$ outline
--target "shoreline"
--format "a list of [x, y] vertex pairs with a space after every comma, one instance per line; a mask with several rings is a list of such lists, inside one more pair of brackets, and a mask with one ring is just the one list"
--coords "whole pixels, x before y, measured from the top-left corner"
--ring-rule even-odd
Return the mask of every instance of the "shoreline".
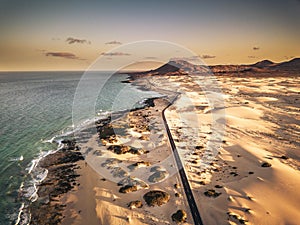
[[[39, 160], [36, 166], [42, 169], [48, 170], [45, 178], [37, 183], [37, 199], [29, 203], [29, 206], [22, 205], [20, 209], [18, 223], [22, 222], [22, 219], [26, 221], [26, 217], [30, 218], [30, 224], [39, 224], [43, 223], [56, 224], [69, 224], [69, 218], [64, 215], [67, 205], [64, 203], [67, 203], [66, 196], [72, 192], [77, 192], [81, 183], [83, 183], [79, 181], [87, 177], [82, 174], [94, 173], [94, 170], [85, 162], [84, 164], [84, 155], [81, 151], [79, 146], [85, 143], [80, 139], [78, 143], [74, 138], [74, 134], [64, 135], [64, 136], [69, 138], [62, 140], [60, 146], [57, 150], [48, 153]], [[154, 106], [153, 102], [162, 97], [150, 97], [143, 100], [143, 105], [132, 109], [124, 110], [110, 113], [106, 118], [96, 120], [95, 124], [97, 124], [107, 121], [112, 121], [116, 120], [123, 115], [127, 113], [142, 110], [148, 107]], [[91, 222], [88, 224], [98, 224], [99, 221], [95, 223], [96, 216], [94, 213], [94, 217], [87, 217]], [[83, 130], [88, 130], [90, 126], [86, 126]]]
[[39, 167], [46, 169], [48, 171], [47, 176], [43, 181], [38, 184], [37, 200], [31, 203], [29, 207], [29, 211], [31, 219], [30, 224], [40, 224], [42, 223], [57, 224], [61, 221], [62, 217], [62, 212], [65, 206], [59, 203], [60, 196], [72, 190], [77, 186], [80, 185], [77, 181], [77, 177], [81, 176], [76, 172], [79, 168], [77, 164], [80, 161], [84, 159], [77, 146], [75, 140], [62, 140], [63, 147], [51, 154], [49, 154], [45, 157], [39, 162]]

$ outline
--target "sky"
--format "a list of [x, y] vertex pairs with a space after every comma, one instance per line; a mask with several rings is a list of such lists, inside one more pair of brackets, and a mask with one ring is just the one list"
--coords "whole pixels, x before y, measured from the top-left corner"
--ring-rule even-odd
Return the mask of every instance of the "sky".
[[[233, 0], [212, 0], [208, 1], [194, 0], [175, 0], [171, 1], [161, 0], [143, 1], [139, 0], [125, 1], [112, 0], [108, 1], [92, 0], [81, 1], [77, 0], [69, 1], [49, 0], [0, 0], [0, 70], [4, 71], [23, 70], [86, 70], [98, 57], [105, 57], [110, 60], [126, 58], [132, 55], [117, 51], [118, 47], [135, 41], [152, 40], [159, 40], [171, 42], [185, 47], [201, 57], [204, 62], [209, 65], [222, 64], [244, 64], [253, 63], [266, 58], [276, 62], [285, 61], [295, 57], [300, 57], [300, 0], [253, 0], [249, 1]], [[161, 53], [157, 51], [150, 56], [154, 58]]]

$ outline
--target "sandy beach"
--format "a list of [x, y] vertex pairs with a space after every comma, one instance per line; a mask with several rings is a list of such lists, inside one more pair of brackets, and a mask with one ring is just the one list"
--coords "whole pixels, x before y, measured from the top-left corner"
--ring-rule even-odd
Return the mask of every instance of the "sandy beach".
[[[300, 220], [299, 207], [300, 194], [297, 189], [300, 185], [299, 160], [299, 149], [300, 143], [298, 139], [300, 131], [299, 120], [299, 90], [296, 73], [287, 77], [265, 73], [259, 73], [255, 76], [246, 73], [241, 76], [234, 74], [224, 74], [214, 77], [220, 88], [223, 101], [222, 107], [212, 107], [210, 96], [211, 92], [205, 92], [197, 82], [206, 82], [207, 78], [196, 75], [185, 75], [177, 71], [164, 74], [152, 74], [132, 75], [128, 82], [144, 90], [148, 89], [159, 92], [164, 97], [147, 100], [145, 107], [117, 115], [114, 119], [105, 119], [96, 123], [96, 133], [90, 133], [90, 138], [77, 138], [76, 147], [86, 159], [75, 162], [74, 172], [79, 175], [74, 186], [65, 193], [59, 195], [59, 204], [63, 206], [61, 210], [61, 224], [176, 224], [194, 224], [187, 198], [185, 194], [162, 119], [162, 111], [177, 96], [177, 100], [166, 110], [165, 115], [191, 187], [203, 224], [296, 224]], [[164, 193], [163, 197], [154, 199], [154, 206], [148, 203], [145, 196], [152, 191]], [[179, 209], [186, 213], [179, 222], [172, 217]], [[215, 126], [216, 120], [223, 121], [219, 131]], [[217, 151], [210, 150], [211, 146], [216, 146]], [[211, 156], [208, 161], [207, 155]]]

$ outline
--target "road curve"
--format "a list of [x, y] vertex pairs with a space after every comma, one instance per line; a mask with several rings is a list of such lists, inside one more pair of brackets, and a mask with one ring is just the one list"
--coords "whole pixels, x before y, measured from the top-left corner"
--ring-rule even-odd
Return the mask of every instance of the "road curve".
[[168, 137], [172, 150], [179, 172], [183, 186], [188, 202], [190, 209], [194, 222], [195, 225], [203, 225], [203, 223], [199, 212], [196, 203], [190, 186], [185, 171], [175, 144], [171, 133], [165, 116], [165, 110], [173, 104], [177, 99], [179, 95], [177, 95], [167, 106], [167, 107], [162, 110], [162, 116], [165, 128], [167, 132]]

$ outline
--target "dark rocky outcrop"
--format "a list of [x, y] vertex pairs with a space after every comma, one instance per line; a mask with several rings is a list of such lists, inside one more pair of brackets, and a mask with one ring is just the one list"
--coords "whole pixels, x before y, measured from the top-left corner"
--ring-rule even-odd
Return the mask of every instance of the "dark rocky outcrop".
[[96, 126], [97, 131], [100, 139], [105, 139], [113, 135], [115, 135], [115, 131], [112, 126], [111, 124], [106, 124], [102, 126], [99, 126], [101, 125]]
[[130, 147], [131, 146], [117, 145], [110, 145], [108, 148], [108, 150], [110, 150], [114, 152], [116, 154], [123, 154], [127, 153], [136, 154], [141, 154], [142, 152], [142, 151], [136, 148]]
[[270, 167], [273, 166], [269, 163], [267, 162], [265, 162], [261, 164], [261, 167]]
[[148, 162], [143, 161], [139, 161], [139, 162], [134, 163], [128, 166], [129, 169], [131, 170], [135, 170], [137, 168], [144, 166], [150, 166], [150, 163]]
[[177, 223], [182, 223], [186, 222], [187, 218], [187, 213], [183, 210], [178, 210], [176, 213], [172, 214], [172, 220]]
[[176, 189], [180, 188], [180, 184], [176, 183], [175, 185], [174, 183], [174, 188], [176, 188]]
[[130, 201], [132, 202], [128, 203], [128, 207], [132, 209], [133, 208], [142, 208], [143, 205], [141, 201], [137, 200], [135, 201]]
[[75, 163], [84, 159], [79, 149], [74, 140], [63, 140], [62, 142], [63, 146], [60, 150], [52, 154], [50, 154], [43, 159], [38, 166], [48, 170], [47, 176], [38, 186], [38, 194], [39, 198], [29, 206], [28, 210], [31, 215], [31, 224], [37, 225], [44, 224], [60, 224], [62, 218], [62, 212], [66, 206], [58, 202], [59, 197], [73, 189], [76, 185], [80, 185], [77, 182], [77, 177], [81, 176], [77, 173], [78, 165]]
[[204, 192], [204, 194], [205, 196], [210, 197], [216, 198], [217, 197], [222, 194], [218, 192], [217, 193], [214, 189], [210, 189]]
[[280, 158], [285, 160], [289, 159], [286, 155], [282, 155]]
[[167, 193], [163, 191], [157, 190], [153, 190], [155, 191], [150, 191], [146, 193], [143, 197], [146, 202], [148, 206], [160, 206], [167, 203], [170, 199], [170, 195]]
[[121, 193], [128, 193], [133, 192], [138, 190], [138, 189], [137, 185], [126, 185], [122, 187], [119, 189], [120, 194]]
[[181, 194], [179, 193], [175, 193], [175, 197], [181, 197]]

